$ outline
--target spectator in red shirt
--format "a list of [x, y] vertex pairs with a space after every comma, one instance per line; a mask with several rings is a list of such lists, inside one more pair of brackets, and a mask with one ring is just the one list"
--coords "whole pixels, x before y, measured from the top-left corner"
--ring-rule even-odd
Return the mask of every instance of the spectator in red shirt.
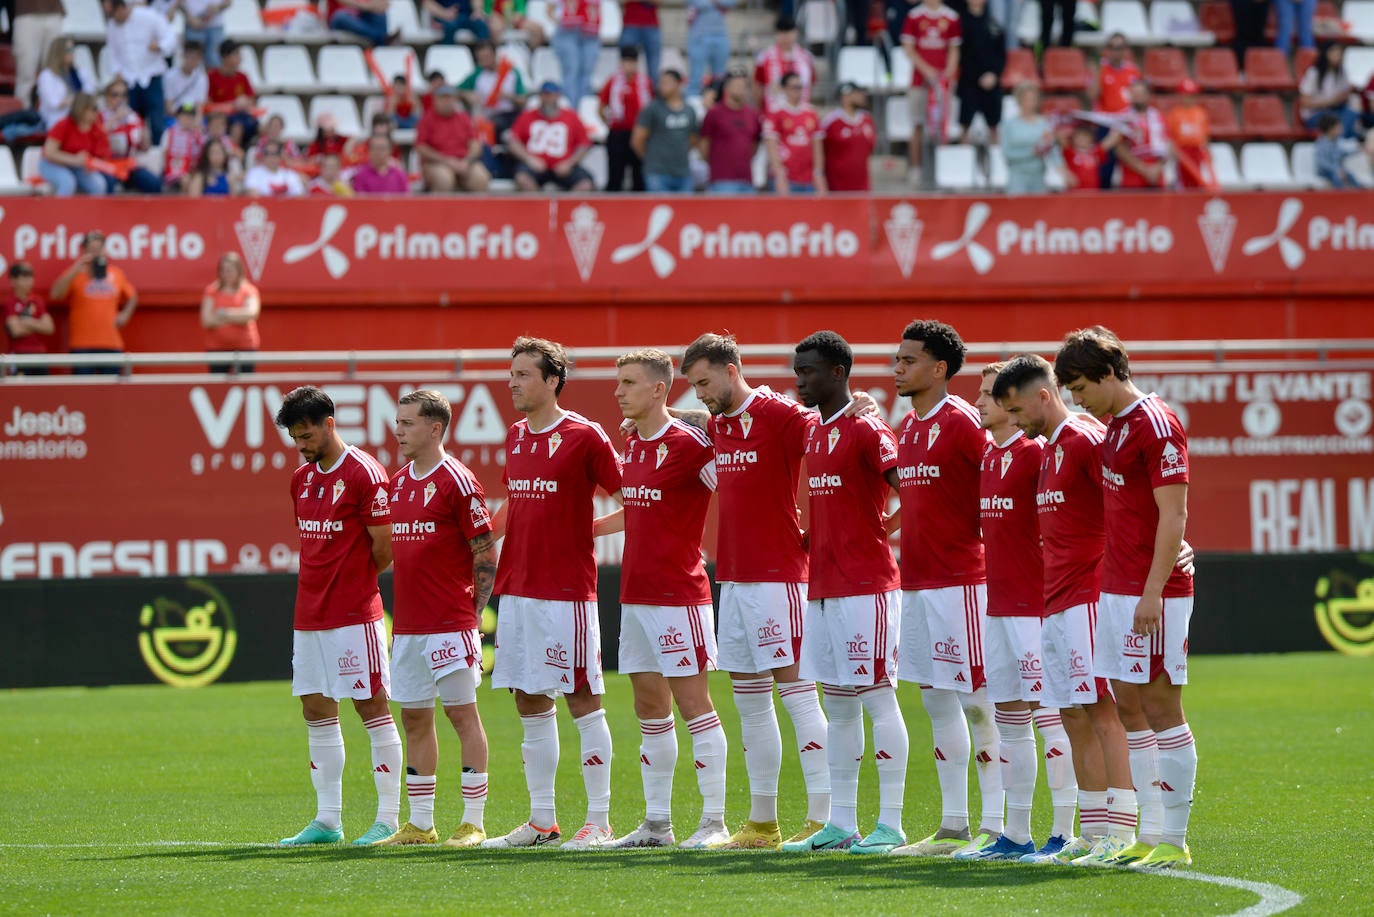
[[79, 190], [84, 194], [97, 195], [105, 194], [108, 188], [105, 176], [91, 168], [92, 160], [110, 160], [110, 148], [107, 136], [101, 124], [95, 99], [87, 93], [77, 93], [72, 99], [67, 116], [56, 123], [46, 137], [39, 165], [40, 176], [53, 187], [55, 195], [60, 197], [71, 196]]
[[[45, 354], [48, 349], [45, 338], [54, 334], [54, 323], [42, 296], [34, 292], [34, 270], [27, 261], [18, 261], [11, 265], [8, 273], [11, 283], [11, 292], [4, 302], [3, 319], [9, 342], [9, 352], [13, 354]], [[15, 373], [40, 375], [47, 375], [48, 367], [34, 366], [16, 369]]]
[[762, 134], [760, 113], [747, 102], [748, 87], [745, 73], [731, 72], [722, 81], [719, 101], [708, 110], [703, 119], [699, 135], [699, 149], [709, 168], [708, 192], [719, 194], [752, 194], [755, 190], [752, 175], [752, 162]]
[[1113, 148], [1122, 167], [1120, 187], [1124, 189], [1157, 189], [1163, 187], [1164, 167], [1169, 152], [1167, 128], [1161, 112], [1151, 104], [1151, 93], [1146, 83], [1142, 80], [1131, 85], [1129, 92], [1131, 107], [1129, 119], [1108, 138], [1107, 144]]
[[1101, 169], [1106, 157], [1105, 151], [1096, 137], [1096, 127], [1085, 122], [1078, 122], [1072, 129], [1070, 135], [1062, 140], [1065, 180], [1068, 189], [1072, 191], [1095, 191], [1101, 189]]
[[839, 87], [840, 107], [828, 113], [821, 123], [823, 156], [826, 184], [830, 192], [870, 191], [869, 159], [876, 146], [876, 131], [872, 117], [864, 110], [865, 92], [854, 83], [844, 83]]
[[[128, 87], [122, 78], [116, 77], [105, 89], [99, 105], [102, 123], [111, 147], [112, 159], [137, 159], [146, 155], [151, 147], [143, 119], [128, 104]], [[160, 178], [141, 164], [135, 164], [126, 177], [116, 181], [131, 190], [147, 194], [157, 194], [162, 192], [162, 182]]]
[[186, 103], [177, 113], [175, 122], [164, 134], [164, 180], [169, 191], [178, 192], [185, 190], [189, 182], [189, 177], [196, 165], [206, 143], [206, 136], [202, 133], [194, 104]]
[[309, 196], [352, 197], [354, 193], [352, 186], [343, 177], [342, 159], [337, 153], [326, 153], [321, 156], [319, 162], [319, 174], [310, 181], [306, 191]]
[[444, 85], [434, 92], [434, 109], [422, 117], [418, 125], [415, 148], [419, 155], [426, 189], [431, 192], [448, 193], [460, 188], [470, 192], [486, 191], [492, 178], [481, 161], [485, 149], [468, 114], [459, 108], [456, 89]]
[[253, 110], [256, 102], [256, 92], [247, 76], [240, 71], [241, 61], [240, 44], [232, 39], [225, 39], [220, 45], [220, 65], [208, 73], [208, 99], [211, 107], [227, 114], [230, 135], [238, 149], [246, 149], [252, 141], [258, 126]]
[[782, 80], [784, 99], [765, 117], [763, 135], [767, 147], [772, 189], [779, 194], [808, 194], [826, 191], [824, 156], [819, 118], [810, 104], [804, 101], [801, 79], [794, 73], [788, 73]]
[[785, 94], [782, 90], [783, 79], [788, 72], [796, 75], [800, 78], [803, 97], [809, 98], [815, 78], [815, 63], [810, 53], [798, 44], [797, 24], [790, 15], [780, 15], [775, 24], [776, 42], [759, 54], [756, 60], [754, 79], [756, 86], [756, 102], [765, 113], [769, 112], [774, 104], [782, 101]]
[[337, 119], [330, 111], [324, 111], [317, 116], [315, 121], [316, 133], [314, 138], [306, 151], [307, 160], [313, 162], [325, 153], [335, 153], [343, 156], [351, 139], [339, 133], [337, 129]]
[[1131, 109], [1130, 86], [1143, 78], [1135, 62], [1127, 58], [1128, 45], [1125, 36], [1119, 32], [1114, 32], [1109, 37], [1088, 89], [1095, 111], [1106, 113], [1124, 113]]
[[[901, 34], [902, 48], [912, 65], [912, 85], [907, 97], [913, 130], [909, 151], [910, 183], [919, 185], [921, 172], [923, 132], [928, 113], [933, 107], [942, 121], [948, 109], [950, 87], [954, 85], [959, 72], [962, 31], [958, 14], [938, 0], [924, 0], [908, 12]], [[935, 137], [943, 135], [943, 123], [930, 125]], [[939, 104], [932, 106], [930, 94], [933, 89], [938, 93], [936, 100]]]
[[645, 191], [641, 159], [630, 146], [630, 139], [640, 111], [652, 101], [654, 93], [652, 82], [648, 75], [639, 70], [639, 52], [635, 47], [622, 46], [620, 50], [620, 68], [605, 84], [600, 92], [601, 114], [609, 129], [606, 144], [608, 160], [608, 178], [606, 190], [614, 192], [623, 191], [626, 170], [631, 173], [632, 190], [638, 192]]
[[623, 50], [627, 48], [644, 51], [649, 78], [656, 78], [660, 71], [662, 41], [658, 13], [659, 0], [623, 0], [622, 29], [618, 45]]
[[515, 180], [518, 189], [524, 191], [539, 191], [546, 183], [553, 183], [565, 191], [591, 191], [594, 186], [593, 178], [579, 165], [592, 145], [581, 120], [575, 112], [560, 107], [561, 89], [557, 83], [547, 81], [540, 86], [538, 106], [521, 114], [507, 135], [507, 146], [516, 163]]

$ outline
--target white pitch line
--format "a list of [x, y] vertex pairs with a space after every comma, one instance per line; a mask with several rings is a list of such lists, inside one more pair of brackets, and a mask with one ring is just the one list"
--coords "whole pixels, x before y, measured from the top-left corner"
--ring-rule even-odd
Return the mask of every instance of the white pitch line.
[[1276, 885], [1222, 876], [1218, 876], [1179, 870], [1157, 872], [1156, 874], [1172, 878], [1191, 880], [1248, 891], [1259, 896], [1261, 901], [1248, 908], [1236, 912], [1228, 917], [1270, 917], [1288, 910], [1298, 905], [1303, 899], [1301, 895]]

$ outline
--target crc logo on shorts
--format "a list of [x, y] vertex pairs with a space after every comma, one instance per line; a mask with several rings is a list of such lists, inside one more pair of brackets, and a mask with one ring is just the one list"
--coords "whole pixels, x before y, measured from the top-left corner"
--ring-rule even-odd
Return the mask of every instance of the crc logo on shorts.
[[784, 643], [784, 632], [782, 627], [775, 619], [770, 617], [757, 630], [758, 646], [766, 646], [776, 644]]
[[1034, 652], [1028, 651], [1019, 661], [1020, 671], [1023, 678], [1029, 678], [1038, 677], [1042, 671], [1042, 666], [1041, 661]]
[[869, 641], [861, 634], [855, 634], [854, 637], [847, 641], [847, 650], [848, 658], [853, 661], [862, 660], [867, 660], [871, 655]]
[[1144, 658], [1145, 654], [1145, 643], [1146, 639], [1143, 635], [1127, 632], [1123, 637], [1123, 652], [1125, 656], [1135, 658], [1135, 657]]
[[1069, 654], [1069, 676], [1073, 678], [1081, 677], [1089, 675], [1084, 656], [1076, 650], [1071, 650]]
[[361, 675], [363, 671], [360, 658], [354, 651], [349, 650], [337, 659], [338, 673], [341, 676]]
[[568, 652], [560, 642], [551, 647], [546, 648], [546, 665], [556, 668], [566, 670], [570, 668], [568, 661]]
[[431, 662], [436, 667], [450, 663], [461, 658], [461, 652], [458, 647], [449, 640], [446, 639], [439, 648], [430, 653]]
[[669, 654], [686, 652], [686, 643], [683, 633], [671, 625], [666, 631], [658, 636], [657, 640], [662, 654]]
[[962, 665], [964, 661], [961, 646], [951, 634], [942, 640], [938, 640], [934, 643], [932, 657], [933, 661]]
[[225, 672], [234, 657], [237, 641], [235, 625], [229, 603], [215, 587], [201, 579], [186, 579], [179, 592], [172, 595], [161, 595], [141, 608], [138, 643], [141, 656], [153, 675], [168, 685], [185, 688], [198, 687], [213, 683]]

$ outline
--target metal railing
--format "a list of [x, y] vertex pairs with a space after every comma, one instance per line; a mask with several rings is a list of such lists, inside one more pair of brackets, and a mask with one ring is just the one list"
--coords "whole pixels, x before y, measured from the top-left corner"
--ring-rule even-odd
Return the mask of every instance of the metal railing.
[[[242, 352], [209, 354], [202, 352], [94, 354], [0, 355], [0, 383], [109, 383], [164, 382], [186, 376], [199, 380], [249, 377], [236, 371], [243, 364], [255, 366], [253, 378], [302, 380], [323, 378], [388, 377], [413, 380], [418, 372], [479, 380], [506, 377], [510, 358], [508, 348], [490, 349]], [[1186, 366], [1199, 372], [1212, 368], [1242, 371], [1253, 368], [1273, 369], [1276, 362], [1348, 367], [1374, 365], [1374, 339], [1230, 339], [1131, 342], [1128, 346], [1137, 370]], [[636, 347], [589, 347], [568, 349], [577, 378], [613, 378], [615, 359]], [[968, 343], [967, 361], [1005, 359], [1025, 351], [1050, 356], [1059, 348], [1059, 341], [1009, 341]], [[747, 370], [790, 370], [793, 344], [740, 345]], [[889, 373], [896, 344], [853, 344], [856, 376], [870, 377]], [[13, 375], [14, 371], [37, 367], [117, 370], [120, 375]], [[236, 367], [230, 373], [210, 374], [202, 370], [210, 362]], [[683, 343], [664, 348], [679, 360]], [[137, 369], [156, 370], [139, 376]]]

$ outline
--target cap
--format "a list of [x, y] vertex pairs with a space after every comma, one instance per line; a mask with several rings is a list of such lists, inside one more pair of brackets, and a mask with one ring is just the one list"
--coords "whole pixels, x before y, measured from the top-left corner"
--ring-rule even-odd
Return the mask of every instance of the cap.
[[436, 96], [457, 96], [457, 90], [453, 85], [445, 84], [436, 88], [433, 94]]
[[542, 83], [539, 88], [539, 92], [544, 93], [548, 92], [555, 93], [561, 93], [561, 88], [557, 82], [551, 80], [547, 80]]
[[840, 84], [838, 88], [839, 94], [842, 95], [862, 90], [856, 83], [850, 81], [845, 81]]
[[1179, 93], [1185, 95], [1193, 95], [1199, 92], [1198, 84], [1192, 78], [1184, 78], [1180, 83], [1178, 89]]
[[179, 106], [177, 110], [177, 114], [191, 114], [193, 115], [197, 113], [197, 106], [193, 103], [187, 102]]

